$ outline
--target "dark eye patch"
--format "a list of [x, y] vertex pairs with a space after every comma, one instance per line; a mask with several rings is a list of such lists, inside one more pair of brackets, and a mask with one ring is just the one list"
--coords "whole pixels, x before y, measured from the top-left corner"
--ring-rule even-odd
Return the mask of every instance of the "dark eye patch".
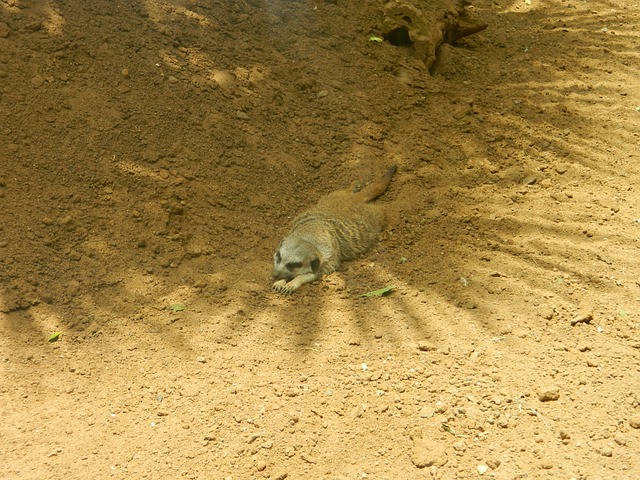
[[313, 272], [317, 272], [319, 267], [320, 261], [318, 258], [314, 258], [316, 259], [312, 260], [311, 265], [310, 263]]
[[300, 262], [290, 262], [285, 265], [288, 270], [292, 270], [300, 268], [302, 265], [302, 263]]
[[277, 263], [280, 263], [281, 261], [281, 256], [279, 250], [275, 255], [275, 259]]

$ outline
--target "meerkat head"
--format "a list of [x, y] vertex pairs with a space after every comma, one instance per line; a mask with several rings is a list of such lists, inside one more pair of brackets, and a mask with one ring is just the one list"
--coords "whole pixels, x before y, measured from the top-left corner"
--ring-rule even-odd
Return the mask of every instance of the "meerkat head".
[[308, 242], [300, 240], [285, 238], [274, 256], [274, 263], [273, 278], [280, 279], [290, 280], [300, 275], [319, 272], [320, 264], [320, 255], [318, 250], [315, 246]]

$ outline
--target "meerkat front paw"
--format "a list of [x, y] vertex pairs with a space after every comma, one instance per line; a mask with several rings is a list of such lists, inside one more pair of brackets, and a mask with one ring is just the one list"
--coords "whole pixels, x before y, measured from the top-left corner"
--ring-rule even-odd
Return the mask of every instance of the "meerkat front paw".
[[279, 293], [287, 295], [293, 293], [298, 287], [292, 282], [288, 282], [284, 279], [276, 281], [273, 285], [273, 290]]

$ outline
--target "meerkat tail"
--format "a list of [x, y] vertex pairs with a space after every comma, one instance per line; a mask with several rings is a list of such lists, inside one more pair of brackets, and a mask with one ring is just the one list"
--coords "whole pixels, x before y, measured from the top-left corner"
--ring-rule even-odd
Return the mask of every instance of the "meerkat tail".
[[389, 167], [384, 177], [380, 181], [372, 183], [356, 194], [362, 202], [370, 202], [374, 200], [383, 194], [387, 189], [393, 177], [397, 170], [397, 165], [393, 165]]

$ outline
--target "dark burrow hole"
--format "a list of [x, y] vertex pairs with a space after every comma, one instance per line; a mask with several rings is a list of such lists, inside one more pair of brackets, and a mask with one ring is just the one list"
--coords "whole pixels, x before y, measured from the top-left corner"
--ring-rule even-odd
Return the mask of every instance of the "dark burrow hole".
[[412, 46], [412, 41], [411, 41], [407, 27], [402, 26], [392, 30], [384, 35], [385, 40], [391, 44], [395, 46]]

